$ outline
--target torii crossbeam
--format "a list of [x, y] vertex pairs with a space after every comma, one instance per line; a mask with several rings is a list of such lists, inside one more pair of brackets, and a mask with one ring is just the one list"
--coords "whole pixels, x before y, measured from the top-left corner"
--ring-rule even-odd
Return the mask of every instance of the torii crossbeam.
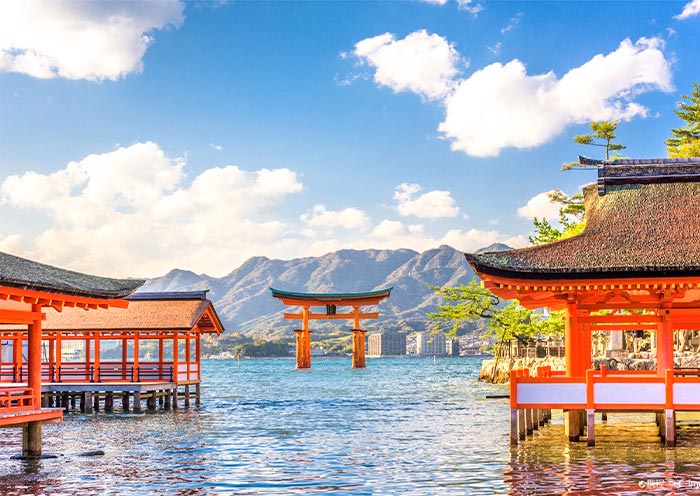
[[[393, 287], [374, 291], [357, 293], [309, 293], [291, 292], [269, 288], [273, 297], [281, 301], [284, 305], [301, 307], [301, 313], [284, 313], [285, 320], [302, 320], [301, 329], [296, 329], [296, 368], [310, 368], [311, 364], [309, 320], [353, 320], [353, 345], [352, 368], [365, 368], [365, 330], [360, 329], [360, 319], [375, 319], [379, 317], [379, 312], [362, 312], [361, 307], [366, 306], [377, 305], [384, 299], [389, 297]], [[310, 312], [310, 307], [326, 307], [326, 313], [314, 313]], [[337, 307], [350, 306], [353, 311], [344, 313], [337, 313]]]

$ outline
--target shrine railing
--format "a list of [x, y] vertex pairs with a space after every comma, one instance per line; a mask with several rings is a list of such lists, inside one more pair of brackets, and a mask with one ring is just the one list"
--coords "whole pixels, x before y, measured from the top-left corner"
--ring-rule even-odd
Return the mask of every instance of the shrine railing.
[[0, 388], [0, 414], [18, 412], [32, 410], [36, 410], [36, 402], [31, 389], [22, 387], [7, 387], [5, 388]]
[[529, 377], [528, 369], [511, 370], [510, 399], [511, 409], [585, 409], [629, 411], [657, 411], [666, 409], [681, 410], [700, 410], [700, 376], [684, 374], [680, 371], [666, 370], [664, 376], [657, 375], [655, 371], [623, 371], [587, 370], [585, 377], [567, 377], [559, 373], [552, 372], [548, 367], [539, 367], [537, 373], [537, 377]]

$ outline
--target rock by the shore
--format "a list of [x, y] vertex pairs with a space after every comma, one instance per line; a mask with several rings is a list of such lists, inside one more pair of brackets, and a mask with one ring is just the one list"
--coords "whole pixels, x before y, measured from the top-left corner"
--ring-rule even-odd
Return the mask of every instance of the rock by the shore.
[[533, 358], [499, 359], [497, 363], [494, 359], [483, 360], [479, 380], [484, 382], [501, 383], [508, 383], [510, 378], [510, 370], [515, 369], [528, 368], [532, 377], [537, 376], [537, 367], [549, 366], [554, 370], [565, 370], [565, 358], [549, 356], [541, 358]]

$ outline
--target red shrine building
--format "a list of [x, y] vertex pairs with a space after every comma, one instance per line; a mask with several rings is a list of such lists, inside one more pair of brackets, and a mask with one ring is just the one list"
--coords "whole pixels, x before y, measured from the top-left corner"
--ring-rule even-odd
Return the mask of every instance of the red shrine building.
[[[655, 412], [661, 438], [671, 447], [675, 444], [676, 411], [700, 411], [700, 369], [684, 370], [674, 367], [674, 333], [700, 329], [700, 158], [688, 159], [613, 160], [603, 161], [582, 160], [583, 164], [597, 167], [598, 182], [585, 188], [585, 229], [580, 235], [542, 245], [507, 251], [465, 255], [487, 288], [503, 299], [517, 299], [526, 309], [546, 308], [565, 311], [566, 371], [557, 373], [542, 367], [535, 377], [530, 377], [527, 370], [514, 370], [511, 374], [511, 443], [516, 444], [546, 419], [550, 409], [563, 409], [565, 413], [565, 431], [571, 441], [585, 435], [589, 445], [595, 445], [595, 412]], [[650, 330], [656, 343], [656, 371], [629, 371], [593, 370], [591, 358], [591, 332], [614, 330]]]
[[4, 334], [2, 338], [10, 348], [10, 355], [17, 366], [0, 367], [2, 380], [0, 384], [0, 427], [21, 427], [23, 431], [23, 457], [41, 457], [41, 427], [43, 423], [61, 421], [62, 409], [41, 407], [42, 383], [42, 328], [48, 309], [58, 312], [76, 308], [82, 311], [104, 311], [109, 308], [125, 308], [129, 304], [123, 299], [144, 283], [140, 280], [108, 279], [60, 269], [0, 252], [0, 325], [20, 326], [20, 331]]

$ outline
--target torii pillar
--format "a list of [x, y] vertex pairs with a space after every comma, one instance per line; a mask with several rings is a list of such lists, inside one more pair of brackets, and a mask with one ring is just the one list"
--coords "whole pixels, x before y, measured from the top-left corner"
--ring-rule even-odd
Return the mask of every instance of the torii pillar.
[[366, 331], [361, 329], [360, 328], [360, 310], [358, 306], [353, 306], [353, 314], [354, 326], [352, 330], [353, 343], [352, 360], [352, 368], [366, 368], [365, 353], [365, 337]]
[[309, 306], [302, 307], [302, 329], [295, 330], [296, 336], [296, 368], [301, 369], [311, 368], [310, 337], [311, 332], [309, 329]]

